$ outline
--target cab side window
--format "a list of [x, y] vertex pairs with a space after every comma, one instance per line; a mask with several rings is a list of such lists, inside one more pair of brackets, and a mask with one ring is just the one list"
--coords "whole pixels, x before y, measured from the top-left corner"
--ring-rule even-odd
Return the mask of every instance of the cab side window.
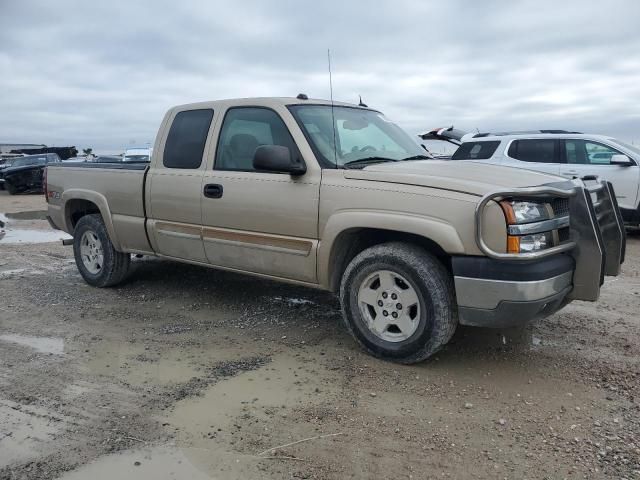
[[612, 156], [621, 153], [605, 145], [594, 142], [587, 141], [579, 139], [572, 139], [570, 140], [565, 140], [565, 151], [566, 163], [571, 164], [609, 165]]
[[219, 137], [214, 166], [216, 170], [254, 171], [253, 164], [254, 153], [259, 146], [268, 145], [278, 145], [288, 147], [293, 155], [297, 155], [297, 148], [284, 122], [277, 113], [270, 109], [257, 107], [238, 107], [227, 110]]
[[209, 109], [199, 109], [179, 112], [175, 117], [169, 131], [164, 149], [163, 160], [163, 165], [168, 168], [185, 169], [195, 169], [199, 168], [202, 162], [206, 142], [213, 115], [213, 110]]
[[553, 139], [525, 139], [521, 140], [514, 140], [511, 144], [508, 150], [508, 156], [515, 159], [528, 162], [547, 163], [557, 163], [556, 149], [557, 141]]

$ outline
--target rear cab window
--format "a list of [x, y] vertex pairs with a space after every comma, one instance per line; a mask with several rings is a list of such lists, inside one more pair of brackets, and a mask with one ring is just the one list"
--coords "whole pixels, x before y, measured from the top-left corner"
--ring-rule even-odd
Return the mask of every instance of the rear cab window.
[[179, 112], [175, 117], [169, 131], [165, 145], [163, 157], [163, 164], [166, 168], [187, 169], [195, 169], [199, 168], [202, 162], [205, 146], [214, 111], [211, 109], [199, 109]]
[[500, 144], [500, 141], [479, 141], [477, 142], [466, 142], [461, 145], [452, 156], [452, 160], [464, 160], [485, 159], [489, 159], [493, 155]]

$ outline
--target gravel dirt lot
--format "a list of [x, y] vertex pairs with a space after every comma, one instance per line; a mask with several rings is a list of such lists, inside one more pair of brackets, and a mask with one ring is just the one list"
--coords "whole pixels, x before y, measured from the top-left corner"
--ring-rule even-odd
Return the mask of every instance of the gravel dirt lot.
[[452, 342], [432, 360], [412, 367], [375, 360], [359, 351], [342, 326], [337, 299], [322, 292], [151, 258], [136, 259], [134, 272], [124, 286], [97, 290], [85, 284], [76, 270], [70, 247], [63, 247], [44, 219], [45, 204], [41, 195], [10, 196], [1, 191], [0, 209], [7, 223], [7, 235], [0, 242], [0, 479], [190, 479], [505, 478], [509, 479], [640, 478], [640, 236], [630, 236], [622, 276], [607, 280], [598, 304], [576, 302], [550, 318], [522, 329], [505, 331], [459, 328]]

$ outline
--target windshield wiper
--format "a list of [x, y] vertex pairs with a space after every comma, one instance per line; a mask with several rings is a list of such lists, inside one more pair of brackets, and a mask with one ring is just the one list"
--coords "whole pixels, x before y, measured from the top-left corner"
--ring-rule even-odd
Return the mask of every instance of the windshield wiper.
[[372, 164], [388, 162], [397, 162], [398, 160], [386, 157], [374, 156], [370, 156], [372, 157], [367, 157], [347, 162], [342, 166], [345, 168], [356, 168], [360, 166], [364, 167], [365, 166]]
[[431, 157], [423, 154], [419, 154], [417, 155], [416, 155], [408, 157], [402, 159], [403, 161], [407, 160], [411, 160], [430, 159], [434, 159]]

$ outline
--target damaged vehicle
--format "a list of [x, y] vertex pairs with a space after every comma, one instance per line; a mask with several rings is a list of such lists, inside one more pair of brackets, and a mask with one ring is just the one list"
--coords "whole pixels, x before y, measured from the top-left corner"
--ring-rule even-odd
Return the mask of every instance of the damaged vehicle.
[[458, 324], [495, 327], [523, 324], [552, 314], [574, 300], [597, 301], [605, 275], [618, 275], [625, 255], [625, 238], [620, 213], [611, 184], [594, 177], [568, 180], [558, 176], [481, 163], [432, 160], [408, 134], [378, 111], [364, 106], [299, 97], [291, 98], [234, 99], [178, 106], [169, 110], [160, 126], [150, 163], [90, 164], [50, 164], [45, 192], [50, 224], [71, 234], [77, 269], [88, 284], [101, 288], [120, 284], [129, 274], [132, 254], [148, 255], [327, 290], [339, 295], [345, 327], [367, 353], [397, 362], [414, 363], [432, 356], [450, 340]]
[[4, 184], [4, 188], [12, 195], [30, 191], [41, 192], [43, 187], [43, 174], [46, 166], [50, 164], [61, 163], [60, 157], [54, 153], [46, 153], [44, 154], [24, 156], [19, 158], [14, 159], [9, 167], [3, 169], [0, 173]]

